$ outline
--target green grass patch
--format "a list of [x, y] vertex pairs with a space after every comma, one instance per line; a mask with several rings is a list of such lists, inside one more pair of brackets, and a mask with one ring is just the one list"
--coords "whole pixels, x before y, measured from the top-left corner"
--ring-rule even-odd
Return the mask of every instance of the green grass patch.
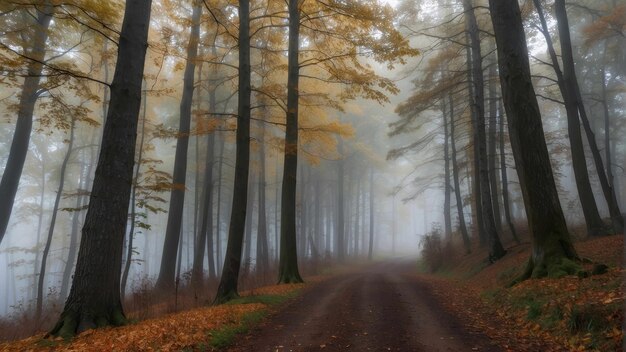
[[[210, 338], [209, 345], [212, 348], [219, 349], [224, 348], [232, 344], [237, 335], [246, 333], [251, 327], [258, 323], [267, 315], [267, 311], [263, 310], [243, 314], [240, 324], [227, 325], [210, 331], [209, 334]], [[199, 346], [199, 350], [203, 350], [203, 346]]]
[[226, 303], [227, 305], [250, 304], [259, 303], [264, 304], [269, 306], [273, 306], [281, 304], [290, 299], [298, 295], [299, 290], [295, 290], [283, 295], [255, 295], [245, 296], [238, 298], [232, 300]]

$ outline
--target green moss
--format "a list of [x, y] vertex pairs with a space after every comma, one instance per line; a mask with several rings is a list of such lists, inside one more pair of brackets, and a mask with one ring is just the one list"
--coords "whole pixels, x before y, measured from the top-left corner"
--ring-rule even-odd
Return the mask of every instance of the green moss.
[[[240, 323], [238, 324], [227, 325], [210, 331], [209, 333], [210, 337], [209, 345], [213, 348], [218, 349], [224, 348], [231, 345], [237, 335], [245, 333], [254, 325], [263, 319], [267, 313], [266, 311], [257, 311], [244, 314]], [[200, 346], [197, 347], [201, 350]]]

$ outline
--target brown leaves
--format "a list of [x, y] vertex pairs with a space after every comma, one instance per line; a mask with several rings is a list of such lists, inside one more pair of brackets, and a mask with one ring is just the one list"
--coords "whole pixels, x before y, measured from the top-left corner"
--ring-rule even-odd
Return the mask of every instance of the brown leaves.
[[[178, 351], [186, 349], [192, 350], [206, 344], [211, 339], [210, 332], [225, 325], [239, 324], [244, 315], [266, 309], [266, 305], [259, 303], [225, 305], [200, 308], [147, 320], [121, 327], [89, 330], [81, 334], [69, 342], [65, 342], [61, 339], [43, 339], [43, 335], [35, 336], [24, 340], [0, 344], [0, 351], [131, 351]], [[304, 286], [303, 284], [262, 287], [249, 294], [276, 294], [283, 295], [290, 294]]]

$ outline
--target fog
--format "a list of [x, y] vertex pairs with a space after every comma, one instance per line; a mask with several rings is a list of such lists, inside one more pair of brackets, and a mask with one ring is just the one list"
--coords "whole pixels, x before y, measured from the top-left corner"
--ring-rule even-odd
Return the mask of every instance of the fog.
[[[458, 83], [466, 70], [465, 35], [454, 35], [465, 28], [461, 1], [384, 1], [395, 8], [392, 27], [407, 38], [407, 47], [419, 50], [397, 61], [365, 54], [356, 56], [354, 63], [338, 62], [348, 73], [334, 72], [328, 75], [322, 68], [302, 68], [302, 76], [318, 76], [324, 79], [301, 79], [300, 135], [296, 200], [297, 258], [306, 275], [314, 275], [338, 263], [338, 233], [341, 225], [347, 263], [405, 257], [418, 263], [424, 236], [435, 234], [461, 247], [459, 207], [473, 246], [478, 246], [474, 181], [474, 161], [471, 107], [467, 84]], [[72, 285], [67, 276], [74, 265], [100, 148], [109, 92], [97, 81], [111, 82], [116, 53], [102, 36], [76, 29], [64, 17], [51, 22], [46, 57], [52, 66], [43, 71], [42, 91], [32, 116], [34, 123], [7, 230], [0, 246], [0, 315], [12, 319], [33, 313], [41, 264], [54, 211], [57, 217], [47, 253], [43, 286], [46, 320], [55, 319]], [[150, 32], [136, 150], [134, 215], [132, 248], [126, 248], [132, 220], [127, 221], [124, 258], [130, 249], [132, 256], [126, 291], [127, 296], [154, 284], [159, 276], [172, 190], [182, 188], [172, 182], [176, 150], [188, 32], [190, 6], [155, 0]], [[218, 279], [224, 264], [234, 189], [235, 166], [237, 95], [237, 50], [233, 39], [216, 30], [209, 14], [203, 13], [187, 159], [184, 203], [175, 277], [185, 286], [190, 282], [197, 236], [202, 221], [203, 187], [206, 160], [213, 162], [210, 183], [211, 255], [204, 255], [202, 268], [206, 277], [212, 257]], [[253, 53], [253, 105], [247, 214], [242, 263], [247, 275], [258, 267], [259, 210], [265, 212], [268, 253], [271, 269], [279, 263], [281, 188], [285, 147], [286, 33], [284, 29], [258, 42]], [[572, 45], [582, 96], [600, 152], [612, 171], [612, 183], [620, 206], [626, 206], [626, 111], [624, 103], [626, 44], [623, 35], [597, 34], [591, 30], [600, 13], [608, 14], [616, 2], [579, 0], [569, 10]], [[560, 202], [575, 237], [585, 237], [585, 223], [573, 168], [566, 114], [553, 69], [545, 64], [551, 59], [535, 13], [530, 11], [525, 23], [532, 72]], [[503, 135], [498, 132], [506, 117], [500, 105], [482, 128], [496, 126], [486, 140], [495, 144], [492, 164], [499, 226], [503, 243], [513, 241], [503, 207], [509, 208], [511, 222], [523, 233], [527, 227], [525, 208], [506, 126]], [[29, 61], [19, 55], [27, 45], [2, 29], [0, 53], [0, 174], [6, 174], [17, 118], [21, 86]], [[488, 71], [497, 62], [487, 9], [477, 9], [487, 88], [492, 86], [496, 95], [485, 99], [502, 100], [498, 78]], [[603, 195], [587, 139], [583, 138], [591, 186], [600, 217], [609, 219], [609, 206]], [[459, 189], [455, 189], [447, 148], [450, 138], [442, 118], [452, 107], [457, 120], [455, 136]], [[120, 9], [98, 9], [102, 20], [119, 29], [121, 19], [106, 13]], [[300, 50], [322, 47], [306, 29]], [[14, 17], [2, 15], [0, 28], [23, 30]], [[263, 47], [283, 46], [272, 59], [261, 53]], [[550, 35], [557, 37], [557, 21], [548, 13]], [[508, 178], [508, 201], [502, 199], [502, 173]], [[257, 283], [274, 283], [276, 275], [273, 271]], [[58, 207], [54, 204], [62, 177], [64, 183]], [[380, 43], [363, 41], [353, 49], [366, 51], [363, 47]], [[74, 148], [63, 167], [71, 137]], [[445, 213], [451, 214], [451, 229], [446, 229]], [[455, 192], [460, 192], [461, 206], [456, 205]], [[36, 11], [25, 6], [11, 11]], [[446, 75], [457, 84], [446, 86]], [[348, 70], [361, 64], [358, 74]], [[261, 186], [265, 202], [260, 210]], [[237, 17], [233, 10], [223, 18]], [[451, 198], [446, 204], [446, 184]]]

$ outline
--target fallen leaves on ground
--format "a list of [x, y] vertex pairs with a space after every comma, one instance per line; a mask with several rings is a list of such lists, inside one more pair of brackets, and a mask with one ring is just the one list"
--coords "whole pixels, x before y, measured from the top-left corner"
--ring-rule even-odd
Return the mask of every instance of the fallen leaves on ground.
[[575, 246], [580, 256], [596, 262], [609, 264], [611, 268], [605, 274], [583, 278], [572, 276], [556, 279], [527, 280], [510, 288], [503, 285], [521, 270], [529, 255], [529, 245], [515, 246], [504, 259], [485, 268], [477, 259], [481, 254], [468, 255], [451, 273], [456, 279], [436, 277], [426, 275], [422, 277], [449, 310], [459, 317], [466, 326], [475, 331], [485, 333], [509, 351], [620, 351], [624, 335], [621, 326], [624, 316], [624, 279], [626, 272], [623, 268], [623, 234], [578, 242]]
[[[45, 339], [43, 335], [34, 336], [23, 340], [0, 344], [0, 351], [151, 351], [166, 351], [194, 350], [201, 346], [205, 346], [211, 339], [210, 332], [225, 326], [239, 324], [245, 315], [267, 309], [267, 305], [260, 303], [248, 303], [205, 307], [168, 315], [159, 318], [151, 319], [120, 327], [89, 330], [66, 342], [59, 338], [53, 338]], [[264, 287], [244, 294], [266, 294], [287, 295], [302, 288], [305, 284], [295, 284], [291, 285], [280, 285]]]

